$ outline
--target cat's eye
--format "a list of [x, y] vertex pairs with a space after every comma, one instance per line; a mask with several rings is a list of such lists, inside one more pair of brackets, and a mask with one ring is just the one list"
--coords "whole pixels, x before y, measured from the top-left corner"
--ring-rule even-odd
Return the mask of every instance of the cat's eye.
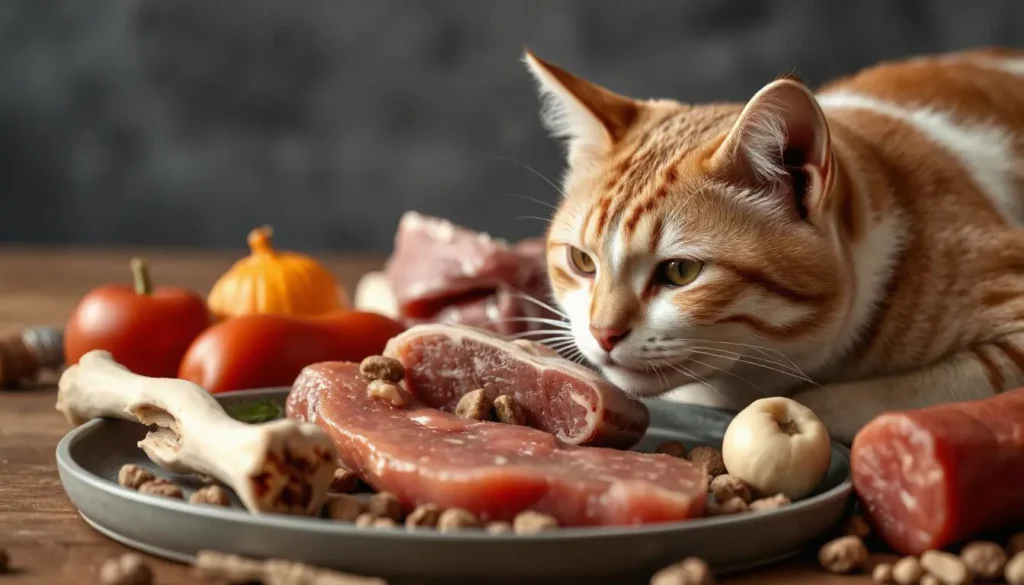
[[594, 274], [596, 270], [596, 266], [590, 255], [575, 247], [570, 247], [568, 255], [570, 263], [575, 270], [582, 275], [590, 275]]
[[656, 277], [661, 283], [671, 286], [678, 287], [685, 286], [693, 282], [701, 272], [704, 266], [703, 262], [695, 260], [678, 259], [666, 261], [660, 264], [657, 270]]

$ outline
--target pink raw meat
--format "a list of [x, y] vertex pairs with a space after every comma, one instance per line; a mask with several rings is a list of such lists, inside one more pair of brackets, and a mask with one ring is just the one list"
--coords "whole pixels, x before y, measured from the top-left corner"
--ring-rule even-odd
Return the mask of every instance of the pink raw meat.
[[629, 448], [641, 439], [649, 423], [649, 414], [642, 402], [632, 399], [591, 370], [562, 358], [544, 346], [526, 341], [510, 342], [484, 331], [462, 326], [434, 324], [415, 326], [391, 339], [383, 353], [402, 362], [406, 369], [406, 383], [410, 391], [429, 406], [453, 413], [461, 396], [478, 388], [512, 396], [525, 412], [528, 425], [548, 432], [571, 444]]
[[529, 509], [555, 516], [562, 526], [631, 525], [681, 520], [699, 516], [704, 508], [708, 479], [704, 470], [682, 459], [664, 455], [569, 445], [540, 430], [498, 423], [467, 421], [414, 401], [403, 409], [369, 397], [357, 364], [333, 362], [308, 366], [296, 380], [286, 403], [289, 418], [315, 423], [327, 432], [338, 448], [340, 463], [376, 489], [394, 493], [407, 510], [424, 503], [433, 503], [443, 508], [462, 507], [486, 520], [511, 520], [517, 513]]
[[505, 334], [512, 334], [535, 328], [524, 317], [558, 318], [555, 314], [536, 304], [522, 298], [523, 293], [543, 300], [549, 295], [545, 267], [545, 245], [542, 238], [525, 240], [516, 245], [453, 224], [443, 219], [407, 212], [401, 219], [396, 235], [394, 250], [384, 270], [399, 306], [399, 314], [407, 324], [433, 322], [466, 324]]

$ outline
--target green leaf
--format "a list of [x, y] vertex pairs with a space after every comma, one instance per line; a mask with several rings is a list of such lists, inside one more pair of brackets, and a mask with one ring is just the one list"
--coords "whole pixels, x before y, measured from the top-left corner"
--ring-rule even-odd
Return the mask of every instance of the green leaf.
[[285, 412], [283, 406], [276, 401], [269, 399], [264, 399], [255, 401], [245, 402], [226, 407], [226, 412], [234, 419], [250, 424], [266, 422], [279, 419], [285, 417]]

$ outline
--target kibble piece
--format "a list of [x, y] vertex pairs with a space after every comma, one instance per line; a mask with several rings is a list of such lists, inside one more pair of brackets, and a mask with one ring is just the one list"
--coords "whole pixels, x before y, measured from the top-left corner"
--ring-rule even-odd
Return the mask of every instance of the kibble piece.
[[358, 476], [353, 472], [347, 469], [339, 468], [335, 470], [330, 487], [330, 491], [340, 493], [349, 493], [353, 492], [357, 489], [359, 480]]
[[718, 516], [735, 514], [748, 511], [748, 504], [739, 497], [733, 497], [721, 503], [716, 502], [707, 504], [706, 508], [708, 516]]
[[850, 536], [857, 536], [865, 540], [871, 533], [870, 526], [863, 516], [854, 513], [847, 521], [844, 530], [844, 534]]
[[492, 420], [492, 412], [494, 400], [492, 397], [494, 393], [489, 393], [484, 388], [479, 388], [464, 395], [458, 402], [455, 409], [456, 416], [464, 419], [481, 421], [488, 420]]
[[714, 576], [709, 566], [702, 559], [691, 557], [662, 569], [653, 575], [650, 581], [650, 585], [714, 585]]
[[371, 513], [365, 512], [356, 517], [354, 524], [358, 528], [368, 528], [372, 526], [377, 517]]
[[10, 565], [10, 560], [8, 552], [4, 549], [0, 549], [0, 575], [8, 572]]
[[176, 499], [183, 499], [183, 493], [180, 487], [167, 479], [160, 478], [156, 478], [141, 485], [138, 489], [139, 493]]
[[819, 550], [818, 559], [820, 564], [827, 570], [834, 573], [848, 573], [863, 568], [868, 555], [865, 545], [860, 538], [853, 536], [845, 536], [833, 540], [827, 543]]
[[1007, 543], [1006, 550], [1007, 555], [1011, 557], [1020, 552], [1024, 552], [1024, 531], [1011, 536]]
[[1024, 550], [1013, 555], [1006, 564], [1004, 572], [1004, 578], [1008, 585], [1024, 585]]
[[226, 489], [219, 485], [207, 485], [193, 492], [188, 501], [193, 504], [201, 504], [230, 507], [230, 498]]
[[748, 509], [755, 512], [760, 511], [764, 511], [776, 509], [789, 504], [790, 502], [789, 498], [782, 494], [778, 494], [765, 498], [763, 498], [750, 502]]
[[100, 582], [104, 585], [150, 585], [153, 581], [153, 573], [141, 555], [130, 553], [107, 561], [101, 566], [99, 574]]
[[706, 446], [697, 446], [689, 450], [689, 459], [692, 463], [703, 466], [710, 477], [714, 478], [727, 472], [723, 459], [721, 451], [718, 449]]
[[880, 563], [876, 565], [872, 571], [872, 580], [876, 583], [885, 584], [889, 584], [893, 583], [893, 566], [888, 563]]
[[676, 440], [667, 441], [660, 444], [656, 447], [655, 452], [668, 455], [679, 458], [686, 458], [687, 453], [685, 445], [681, 442]]
[[924, 570], [916, 557], [909, 556], [901, 559], [894, 564], [892, 573], [893, 581], [898, 585], [916, 585], [924, 574]]
[[354, 522], [364, 511], [364, 507], [361, 501], [354, 496], [347, 494], [338, 494], [329, 498], [326, 505], [326, 509], [327, 517], [332, 520], [348, 522]]
[[494, 521], [486, 524], [486, 531], [490, 534], [505, 534], [513, 532], [513, 527], [511, 523], [502, 521]]
[[371, 527], [377, 529], [385, 529], [394, 528], [398, 526], [397, 522], [393, 519], [388, 517], [376, 517], [371, 524]]
[[403, 519], [403, 512], [402, 507], [398, 499], [395, 495], [388, 492], [379, 492], [370, 497], [367, 503], [366, 511], [376, 516], [385, 517], [389, 518], [397, 522]]
[[381, 380], [386, 382], [395, 383], [402, 381], [405, 377], [405, 369], [401, 362], [393, 358], [382, 356], [369, 356], [360, 362], [360, 373], [368, 380]]
[[964, 561], [957, 556], [943, 551], [929, 550], [921, 555], [920, 562], [926, 572], [936, 577], [945, 585], [966, 585], [971, 582], [971, 576]]
[[512, 396], [507, 395], [503, 395], [497, 397], [493, 402], [496, 420], [502, 423], [514, 425], [526, 425], [526, 420], [525, 413]]
[[131, 489], [137, 489], [146, 483], [155, 479], [153, 474], [141, 466], [134, 464], [125, 464], [120, 469], [118, 475], [118, 483], [122, 486]]
[[961, 551], [961, 558], [971, 573], [978, 577], [988, 580], [996, 579], [1002, 575], [1007, 561], [1006, 551], [996, 543], [987, 541], [977, 541], [966, 544]]
[[390, 403], [393, 406], [400, 408], [406, 406], [409, 402], [409, 398], [404, 389], [396, 384], [380, 380], [373, 380], [367, 385], [367, 390], [370, 397]]
[[725, 502], [733, 498], [740, 498], [745, 504], [750, 503], [752, 498], [750, 490], [746, 483], [735, 477], [727, 474], [723, 474], [714, 478], [710, 483], [710, 489], [717, 502]]
[[437, 528], [442, 533], [471, 528], [477, 528], [480, 524], [478, 518], [473, 514], [467, 510], [460, 508], [450, 508], [443, 511], [438, 518]]
[[533, 511], [528, 510], [519, 513], [513, 520], [513, 529], [515, 533], [520, 535], [535, 534], [544, 531], [558, 528], [558, 520], [549, 515]]
[[429, 503], [418, 505], [408, 516], [405, 521], [405, 525], [408, 529], [427, 528], [436, 528], [441, 511], [437, 505]]
[[920, 580], [916, 582], [916, 585], [943, 585], [942, 581], [938, 578], [933, 575], [927, 573], [922, 576]]

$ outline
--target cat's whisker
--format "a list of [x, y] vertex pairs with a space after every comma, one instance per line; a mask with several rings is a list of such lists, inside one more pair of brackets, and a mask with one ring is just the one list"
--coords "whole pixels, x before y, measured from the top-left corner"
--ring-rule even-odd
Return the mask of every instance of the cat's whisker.
[[568, 321], [568, 317], [567, 314], [551, 305], [540, 300], [535, 297], [517, 289], [515, 289], [513, 296], [530, 302], [557, 315]]
[[762, 368], [782, 374], [805, 382], [813, 384], [813, 380], [801, 374], [798, 374], [791, 370], [773, 367], [774, 363], [770, 365], [757, 361], [758, 358], [754, 358], [733, 352], [727, 352], [710, 348], [694, 347], [689, 347], [688, 351], [695, 354], [728, 359], [732, 359], [736, 362]]
[[555, 329], [545, 329], [531, 330], [507, 336], [507, 338], [512, 340], [530, 337], [531, 336], [549, 334], [557, 334], [565, 336], [571, 336], [571, 332], [569, 330], [561, 328]]
[[[735, 409], [737, 406], [734, 401], [720, 391], [706, 380], [688, 368], [680, 364], [667, 363], [666, 365], [680, 373], [689, 376], [704, 386], [710, 389], [720, 396]], [[741, 410], [741, 408], [737, 408], [737, 410]]]
[[512, 323], [521, 322], [541, 324], [560, 328], [566, 330], [571, 330], [571, 324], [565, 321], [561, 321], [553, 319], [534, 317], [510, 317], [490, 321], [496, 323]]
[[512, 218], [516, 221], [528, 219], [536, 220], [546, 224], [550, 223], [551, 219], [549, 218], [545, 218], [537, 216], [529, 215], [516, 216], [518, 217]]
[[703, 339], [687, 339], [683, 341], [698, 343], [708, 343], [748, 348], [761, 352], [766, 355], [773, 354], [785, 361], [788, 365], [802, 374], [806, 375], [790, 358], [780, 351], [763, 346], [745, 343], [724, 341]]
[[[519, 166], [530, 172], [541, 179], [553, 188], [558, 193], [563, 197], [566, 196], [565, 192], [552, 181], [535, 169], [513, 158], [505, 156], [497, 156], [493, 159], [500, 160], [504, 160], [510, 162]], [[534, 201], [552, 208], [553, 209], [558, 209], [554, 205], [524, 196], [522, 196], [523, 198]]]

